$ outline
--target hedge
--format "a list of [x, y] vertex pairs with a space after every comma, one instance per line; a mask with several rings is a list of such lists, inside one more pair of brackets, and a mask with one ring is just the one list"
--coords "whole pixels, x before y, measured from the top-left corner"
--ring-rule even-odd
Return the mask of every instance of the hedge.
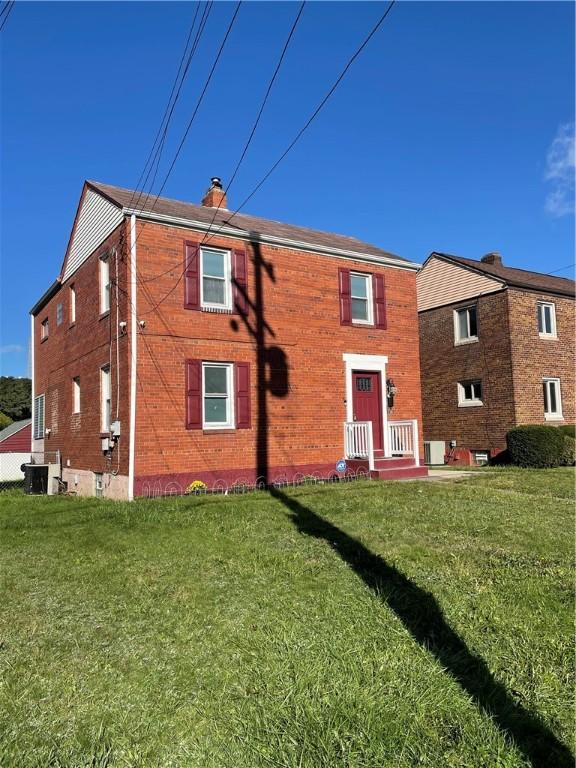
[[563, 434], [568, 436], [576, 440], [576, 424], [565, 424], [557, 427]]
[[507, 443], [509, 455], [513, 464], [523, 467], [545, 468], [561, 466], [566, 459], [565, 452], [565, 436], [562, 431], [555, 427], [542, 425], [527, 425], [514, 428], [507, 433]]

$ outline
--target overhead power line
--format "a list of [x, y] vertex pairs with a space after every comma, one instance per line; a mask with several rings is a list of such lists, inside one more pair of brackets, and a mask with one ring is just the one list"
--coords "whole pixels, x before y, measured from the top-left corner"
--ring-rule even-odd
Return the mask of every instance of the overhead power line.
[[[348, 61], [336, 79], [319, 104], [304, 125], [298, 132], [288, 146], [241, 204], [211, 235], [208, 231], [202, 241], [204, 243], [214, 238], [224, 227], [228, 226], [232, 220], [244, 207], [247, 203], [262, 186], [286, 157], [318, 115], [335, 91], [352, 65], [371, 40], [383, 23], [397, 0], [391, 0], [386, 9]], [[181, 270], [179, 277], [174, 286], [150, 309], [143, 314], [149, 314], [154, 311], [175, 291], [183, 276], [185, 270]], [[160, 274], [148, 280], [158, 279]]]
[[[200, 2], [196, 6], [196, 11], [193, 18], [179, 66], [164, 113], [155, 138], [142, 172], [136, 186], [134, 195], [130, 202], [131, 207], [136, 193], [142, 184], [141, 191], [137, 198], [138, 204], [145, 189], [152, 170], [155, 166], [154, 176], [149, 186], [151, 190], [154, 184], [170, 123], [183, 86], [206, 25], [213, 6], [213, 2], [209, 2], [204, 5], [202, 14], [195, 37], [189, 52], [188, 50], [200, 8]], [[186, 60], [187, 51], [188, 55]]]
[[551, 275], [555, 274], [558, 272], [564, 271], [570, 269], [574, 269], [575, 265], [576, 267], [576, 262], [564, 266], [557, 269], [549, 272], [545, 274]]
[[3, 4], [0, 13], [0, 32], [3, 30], [6, 24], [15, 4], [15, 0], [9, 0]]

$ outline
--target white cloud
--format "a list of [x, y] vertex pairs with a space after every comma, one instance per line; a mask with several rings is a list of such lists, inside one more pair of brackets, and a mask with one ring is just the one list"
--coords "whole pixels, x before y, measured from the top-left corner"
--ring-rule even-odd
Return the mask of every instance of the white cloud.
[[23, 346], [16, 344], [7, 344], [9, 345], [0, 346], [0, 354], [20, 353], [25, 351], [25, 348]]
[[575, 123], [567, 123], [560, 126], [547, 154], [546, 163], [545, 180], [550, 183], [551, 187], [546, 199], [545, 207], [547, 212], [555, 218], [574, 213], [575, 167]]

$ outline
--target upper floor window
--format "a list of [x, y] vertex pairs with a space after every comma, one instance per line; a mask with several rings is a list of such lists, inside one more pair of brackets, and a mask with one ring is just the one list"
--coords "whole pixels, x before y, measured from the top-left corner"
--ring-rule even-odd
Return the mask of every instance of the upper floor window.
[[537, 306], [538, 328], [540, 337], [545, 338], [556, 338], [557, 336], [556, 326], [555, 305], [554, 303], [544, 302], [538, 302]]
[[63, 307], [62, 303], [58, 303], [56, 309], [56, 322], [58, 326], [62, 324], [63, 320]]
[[111, 379], [110, 366], [106, 365], [100, 368], [100, 390], [101, 406], [100, 410], [101, 414], [101, 432], [110, 432], [111, 414]]
[[81, 400], [80, 377], [76, 377], [72, 379], [73, 397], [73, 413], [80, 413], [81, 407]]
[[482, 384], [480, 380], [475, 380], [471, 381], [458, 382], [458, 402], [459, 406], [479, 406], [483, 405], [482, 396]]
[[202, 248], [200, 252], [201, 272], [201, 308], [232, 309], [231, 259], [229, 251], [224, 251]]
[[350, 275], [352, 322], [356, 323], [373, 324], [373, 315], [372, 284], [371, 275], [351, 272]]
[[477, 313], [477, 308], [475, 304], [471, 306], [454, 310], [454, 320], [455, 342], [457, 344], [473, 342], [478, 340]]
[[387, 330], [387, 312], [385, 274], [356, 272], [344, 268], [338, 268], [338, 278], [340, 314], [340, 323], [347, 326], [356, 325], [370, 325], [377, 329]]
[[543, 385], [544, 412], [546, 420], [563, 420], [560, 385], [560, 378], [543, 378]]
[[99, 261], [100, 277], [100, 314], [110, 311], [110, 273], [109, 258], [107, 254], [100, 257]]
[[70, 315], [69, 320], [70, 324], [75, 323], [76, 319], [76, 293], [75, 286], [71, 285], [69, 289], [69, 313]]
[[41, 326], [41, 340], [44, 340], [48, 338], [49, 334], [49, 322], [48, 318], [47, 318], [42, 321]]
[[34, 398], [34, 408], [33, 431], [33, 436], [36, 441], [44, 438], [45, 426], [44, 411], [45, 397], [43, 393]]

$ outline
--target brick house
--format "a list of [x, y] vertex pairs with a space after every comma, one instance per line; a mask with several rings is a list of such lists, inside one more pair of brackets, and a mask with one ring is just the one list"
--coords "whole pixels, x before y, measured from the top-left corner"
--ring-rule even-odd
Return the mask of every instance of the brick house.
[[0, 431], [0, 482], [21, 480], [24, 475], [20, 468], [22, 464], [30, 461], [31, 431], [31, 419], [24, 419], [10, 424]]
[[229, 212], [220, 180], [215, 178], [200, 205], [153, 197], [98, 183], [85, 182], [60, 276], [31, 310], [33, 349], [33, 451], [61, 451], [63, 480], [71, 491], [121, 498], [181, 491], [196, 479], [218, 489], [238, 483], [254, 484], [365, 471], [375, 477], [416, 476], [427, 473], [420, 462], [422, 444], [415, 264], [359, 240]]
[[417, 277], [424, 436], [426, 441], [445, 441], [447, 461], [465, 464], [481, 462], [506, 448], [506, 431], [519, 424], [552, 424], [575, 423], [575, 284], [572, 280], [504, 266], [498, 253], [487, 254], [479, 261], [434, 252], [427, 259]]

